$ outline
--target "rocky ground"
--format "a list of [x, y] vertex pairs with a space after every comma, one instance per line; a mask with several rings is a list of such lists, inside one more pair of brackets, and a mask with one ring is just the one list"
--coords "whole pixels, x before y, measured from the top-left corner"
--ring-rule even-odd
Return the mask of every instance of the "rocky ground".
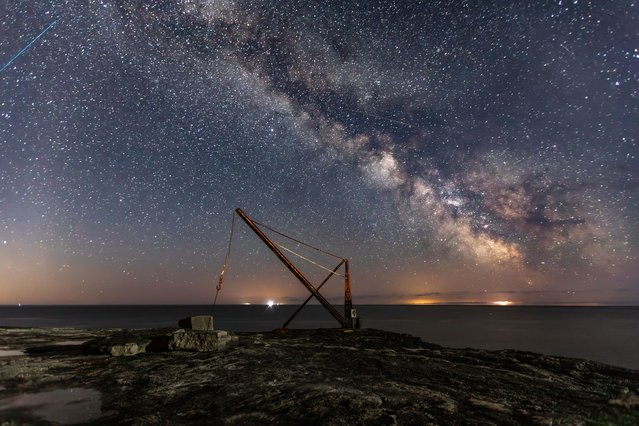
[[148, 342], [155, 336], [170, 336], [171, 330], [0, 329], [0, 424], [90, 423], [95, 424], [349, 424], [539, 424], [543, 425], [608, 424], [639, 425], [639, 373], [593, 362], [512, 351], [487, 351], [468, 349], [450, 349], [426, 343], [412, 336], [375, 330], [342, 331], [338, 330], [292, 330], [287, 333], [238, 333], [223, 349], [212, 352], [197, 352], [160, 348], [130, 356], [107, 356], [109, 342], [136, 340]]

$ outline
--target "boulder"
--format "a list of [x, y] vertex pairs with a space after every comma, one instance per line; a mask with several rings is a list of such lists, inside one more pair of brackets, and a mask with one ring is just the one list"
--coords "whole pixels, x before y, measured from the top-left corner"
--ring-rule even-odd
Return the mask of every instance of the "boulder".
[[136, 355], [139, 353], [145, 352], [146, 347], [148, 343], [140, 345], [135, 342], [128, 342], [130, 343], [119, 344], [115, 344], [108, 348], [109, 354], [112, 356], [131, 356]]
[[152, 342], [154, 337], [151, 333], [143, 331], [124, 331], [120, 332], [114, 332], [109, 336], [101, 337], [85, 342], [82, 346], [85, 352], [89, 354], [104, 354], [118, 357], [123, 356], [131, 356], [148, 351], [148, 347]]

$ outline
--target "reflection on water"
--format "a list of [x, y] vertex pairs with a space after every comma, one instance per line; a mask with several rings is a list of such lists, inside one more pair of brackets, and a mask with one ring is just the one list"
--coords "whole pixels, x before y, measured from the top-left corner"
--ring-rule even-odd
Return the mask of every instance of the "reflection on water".
[[0, 400], [0, 415], [4, 411], [26, 411], [47, 421], [62, 424], [73, 424], [98, 419], [101, 415], [101, 393], [95, 389], [79, 388], [69, 388], [37, 393], [24, 394], [14, 397]]
[[18, 350], [13, 350], [2, 348], [0, 348], [0, 357], [20, 356], [25, 354], [23, 353], [25, 352]]
[[67, 341], [63, 341], [55, 342], [54, 345], [59, 346], [68, 346], [81, 345], [87, 341], [85, 340], [65, 340]]

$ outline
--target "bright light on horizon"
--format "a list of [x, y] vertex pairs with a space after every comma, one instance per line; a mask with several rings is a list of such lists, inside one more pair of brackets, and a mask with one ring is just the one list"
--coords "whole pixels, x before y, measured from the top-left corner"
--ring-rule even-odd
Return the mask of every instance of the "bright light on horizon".
[[494, 304], [492, 305], [504, 306], [508, 306], [513, 304], [513, 302], [511, 301], [506, 300], [502, 301], [497, 301], [491, 302]]
[[413, 305], [428, 305], [440, 303], [438, 300], [428, 299], [424, 299], [418, 298], [420, 299], [412, 299], [407, 302], [408, 304]]
[[267, 306], [270, 308], [272, 308], [275, 304], [276, 303], [272, 300], [268, 300], [267, 302]]

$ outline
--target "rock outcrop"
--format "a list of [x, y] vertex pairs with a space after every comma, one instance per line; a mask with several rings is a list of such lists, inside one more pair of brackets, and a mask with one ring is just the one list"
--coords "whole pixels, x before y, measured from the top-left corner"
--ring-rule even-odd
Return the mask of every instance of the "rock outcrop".
[[222, 350], [230, 343], [238, 340], [237, 336], [230, 335], [227, 331], [218, 330], [209, 332], [205, 331], [189, 330], [178, 330], [169, 335], [166, 346], [168, 350], [178, 350], [204, 352], [212, 352]]
[[238, 341], [238, 337], [223, 330], [205, 331], [186, 329], [179, 329], [175, 330], [163, 330], [151, 331], [147, 330], [127, 331], [114, 331], [110, 336], [94, 339], [83, 345], [85, 352], [89, 354], [105, 354], [113, 356], [131, 356], [147, 352], [183, 351], [212, 352], [222, 350], [230, 343]]
[[[518, 424], [559, 425], [592, 424], [639, 425], [639, 372], [583, 360], [554, 357], [525, 352], [452, 349], [426, 343], [412, 336], [375, 330], [344, 331], [340, 330], [292, 330], [287, 333], [237, 333], [238, 340], [220, 350], [199, 353], [198, 348], [209, 347], [193, 330], [83, 330], [0, 329], [0, 346], [7, 350], [26, 351], [28, 355], [0, 357], [0, 420], [19, 424], [52, 421], [40, 402], [37, 407], [25, 405], [23, 395], [35, 400], [72, 389], [65, 410], [88, 406], [92, 414], [79, 421], [95, 424], [331, 424], [340, 425], [363, 424]], [[123, 354], [135, 352], [131, 342], [146, 350], [133, 356], [86, 355], [87, 348], [97, 347], [110, 340], [124, 342]], [[167, 344], [184, 350], [151, 352], [151, 344], [158, 335], [167, 338]]]

